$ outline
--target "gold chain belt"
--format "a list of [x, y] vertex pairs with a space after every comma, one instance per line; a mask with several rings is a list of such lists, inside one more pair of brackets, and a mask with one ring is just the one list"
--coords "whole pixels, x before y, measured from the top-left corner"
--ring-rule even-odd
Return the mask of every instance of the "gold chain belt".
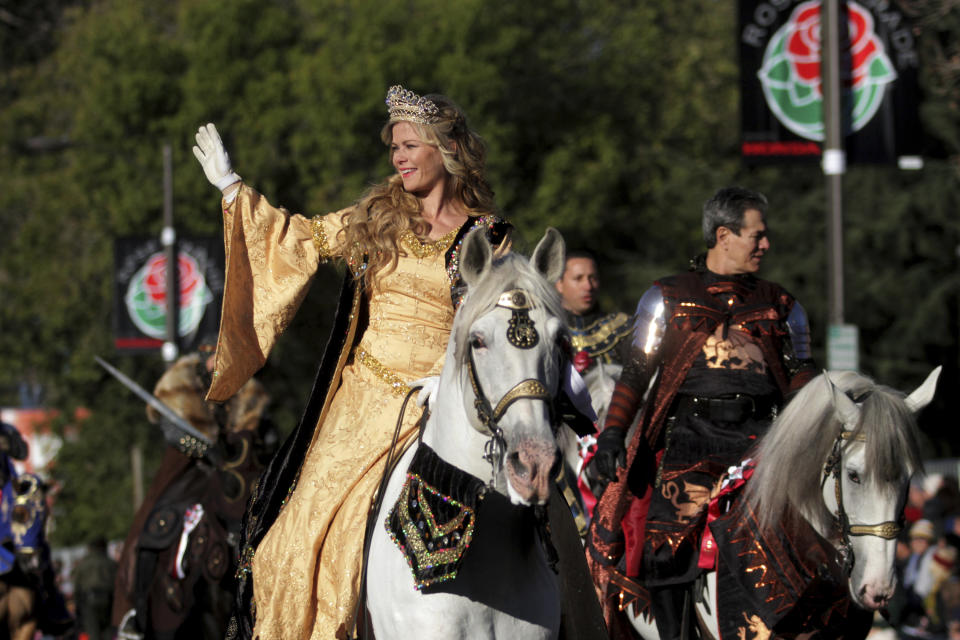
[[374, 373], [374, 375], [389, 385], [394, 395], [401, 397], [405, 396], [411, 389], [400, 376], [385, 366], [378, 360], [361, 346], [358, 346], [355, 350], [355, 359]]

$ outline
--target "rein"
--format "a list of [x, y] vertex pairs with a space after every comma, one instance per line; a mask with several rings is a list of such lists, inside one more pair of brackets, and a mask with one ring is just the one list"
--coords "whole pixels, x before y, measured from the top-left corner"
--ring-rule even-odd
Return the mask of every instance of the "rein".
[[839, 550], [843, 563], [843, 570], [849, 576], [853, 569], [855, 562], [855, 557], [850, 540], [850, 536], [871, 536], [878, 537], [888, 540], [894, 539], [898, 536], [902, 529], [900, 522], [888, 521], [870, 525], [851, 525], [847, 514], [844, 508], [841, 477], [842, 467], [842, 455], [843, 441], [854, 439], [859, 442], [866, 442], [866, 436], [861, 433], [854, 436], [854, 432], [849, 430], [842, 430], [835, 439], [832, 451], [825, 464], [821, 486], [822, 490], [828, 479], [832, 476], [834, 480], [837, 505], [837, 513], [833, 515], [839, 525], [841, 536], [841, 545]]
[[[497, 425], [511, 404], [521, 399], [532, 399], [547, 402], [550, 408], [551, 424], [555, 423], [556, 410], [554, 397], [540, 380], [530, 378], [520, 381], [504, 394], [494, 407], [483, 390], [476, 372], [472, 346], [469, 352], [467, 367], [470, 382], [475, 396], [474, 403], [482, 428], [476, 430], [491, 437], [484, 447], [484, 459], [491, 463], [492, 473], [489, 485], [492, 487], [503, 466], [506, 449], [506, 445], [502, 429]], [[507, 332], [508, 341], [516, 347], [522, 349], [532, 348], [539, 343], [539, 335], [529, 314], [529, 309], [534, 307], [525, 290], [515, 289], [503, 293], [496, 306], [510, 309], [512, 313]]]
[[[415, 386], [408, 391], [399, 412], [390, 447], [388, 450], [383, 473], [372, 504], [368, 513], [363, 546], [359, 596], [354, 611], [354, 634], [349, 640], [362, 640], [373, 637], [372, 632], [368, 625], [368, 619], [362, 615], [365, 609], [365, 598], [369, 550], [376, 518], [382, 505], [384, 493], [393, 470], [406, 450], [405, 448], [395, 455], [403, 420], [409, 401], [413, 394], [423, 387]], [[427, 410], [422, 413], [418, 439], [422, 436], [422, 430], [426, 420]]]

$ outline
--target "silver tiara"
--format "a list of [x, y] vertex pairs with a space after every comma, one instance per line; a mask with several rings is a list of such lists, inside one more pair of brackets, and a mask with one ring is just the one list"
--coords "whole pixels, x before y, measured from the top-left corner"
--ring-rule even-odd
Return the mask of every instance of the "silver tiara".
[[439, 110], [433, 102], [420, 96], [409, 90], [405, 89], [400, 85], [394, 85], [388, 90], [385, 101], [388, 109], [391, 122], [400, 121], [409, 121], [421, 124], [432, 124], [440, 120]]

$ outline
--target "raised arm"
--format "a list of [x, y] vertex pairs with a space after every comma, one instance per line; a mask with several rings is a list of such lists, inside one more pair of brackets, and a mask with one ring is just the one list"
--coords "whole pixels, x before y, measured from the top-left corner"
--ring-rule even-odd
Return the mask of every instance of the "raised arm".
[[209, 124], [199, 128], [193, 150], [208, 180], [222, 192], [225, 252], [226, 256], [224, 298], [213, 383], [208, 394], [209, 400], [224, 401], [234, 394], [265, 362], [276, 341], [292, 320], [308, 290], [320, 262], [338, 254], [336, 241], [345, 212], [339, 212], [311, 219], [272, 205], [260, 194], [242, 182], [232, 166], [215, 125]]

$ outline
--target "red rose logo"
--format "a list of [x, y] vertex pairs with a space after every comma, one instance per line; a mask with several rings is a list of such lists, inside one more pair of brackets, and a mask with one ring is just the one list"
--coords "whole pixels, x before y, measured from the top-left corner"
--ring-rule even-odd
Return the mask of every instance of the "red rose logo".
[[[124, 300], [131, 320], [146, 336], [161, 339], [166, 336], [167, 299], [166, 294], [166, 258], [164, 253], [156, 253], [149, 257], [131, 279]], [[186, 252], [181, 252], [178, 257], [179, 289], [179, 304], [178, 315], [179, 335], [184, 336], [196, 331], [208, 304], [214, 299], [198, 262]]]
[[[797, 80], [813, 86], [817, 96], [822, 96], [821, 83], [821, 40], [820, 1], [814, 1], [799, 5], [791, 18], [791, 30], [787, 37], [786, 54]], [[845, 79], [844, 84], [849, 88], [859, 88], [868, 77], [870, 61], [881, 49], [874, 31], [872, 17], [864, 8], [852, 2], [846, 4], [852, 73], [852, 79]]]
[[[166, 266], [167, 260], [164, 254], [154, 254], [147, 263], [144, 285], [150, 298], [154, 303], [162, 305], [166, 303]], [[196, 262], [183, 253], [179, 253], [178, 260], [179, 292], [181, 306], [189, 306], [193, 296], [197, 289], [202, 283], [202, 278]]]
[[[821, 77], [821, 29], [819, 0], [812, 0], [797, 5], [786, 22], [772, 35], [764, 53], [763, 65], [757, 74], [762, 84], [767, 106], [782, 124], [797, 135], [810, 140], [822, 140], [824, 136]], [[868, 10], [853, 0], [846, 0], [847, 38], [841, 43], [851, 66], [849, 74], [842, 78], [842, 83], [852, 106], [850, 132], [858, 131], [873, 119], [884, 99], [886, 89], [897, 77], [896, 71], [878, 36], [874, 31], [874, 18]]]

